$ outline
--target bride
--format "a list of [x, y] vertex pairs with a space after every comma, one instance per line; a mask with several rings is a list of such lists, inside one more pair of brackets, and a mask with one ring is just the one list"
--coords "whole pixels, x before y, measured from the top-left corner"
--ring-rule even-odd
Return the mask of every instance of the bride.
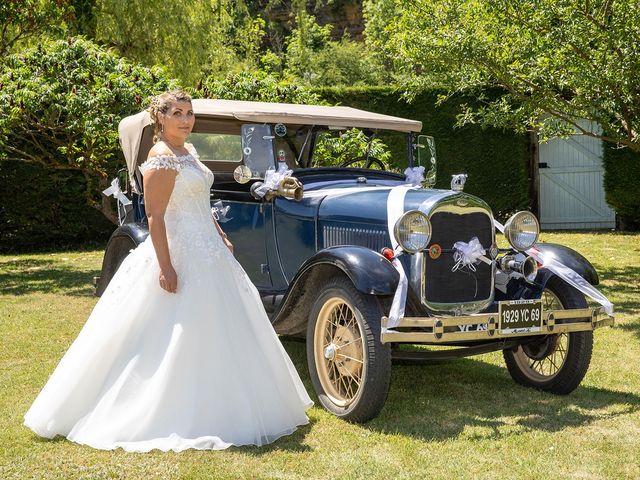
[[209, 194], [214, 174], [200, 161], [192, 145], [184, 143], [195, 122], [190, 97], [182, 91], [170, 91], [153, 99], [150, 110], [158, 140], [141, 166], [150, 236], [126, 257], [78, 335], [25, 416], [25, 424], [40, 436], [51, 438], [60, 434], [75, 442], [96, 448], [146, 452], [150, 450], [223, 449], [233, 445], [263, 445], [291, 432], [308, 421], [305, 411], [312, 403], [292, 363], [273, 330], [255, 287], [232, 254], [232, 246], [210, 212]]

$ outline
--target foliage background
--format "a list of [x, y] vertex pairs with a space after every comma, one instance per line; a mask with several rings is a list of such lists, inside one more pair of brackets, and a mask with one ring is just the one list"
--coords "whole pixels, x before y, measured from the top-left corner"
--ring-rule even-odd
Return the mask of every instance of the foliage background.
[[[577, 0], [531, 2], [489, 0], [476, 9], [476, 0], [439, 0], [404, 2], [397, 0], [241, 0], [120, 2], [115, 0], [16, 0], [0, 4], [0, 156], [0, 175], [8, 187], [0, 189], [0, 250], [13, 251], [106, 238], [106, 225], [90, 208], [98, 208], [113, 221], [113, 202], [101, 198], [100, 191], [123, 163], [117, 143], [116, 125], [119, 118], [143, 107], [147, 97], [170, 86], [183, 86], [199, 97], [348, 105], [423, 121], [425, 132], [436, 136], [439, 162], [438, 187], [447, 187], [451, 173], [467, 172], [470, 176], [466, 190], [487, 200], [501, 218], [516, 209], [528, 207], [527, 129], [539, 126], [532, 120], [547, 98], [576, 101], [585, 112], [592, 108], [605, 121], [625, 108], [630, 142], [637, 125], [640, 66], [640, 18], [627, 8], [634, 0], [581, 2]], [[605, 186], [608, 202], [617, 210], [624, 228], [639, 227], [640, 191], [632, 182], [640, 172], [640, 155], [605, 143]], [[42, 166], [14, 165], [15, 149], [28, 147], [28, 136], [34, 132], [42, 154], [33, 154]], [[517, 90], [535, 101], [521, 108], [512, 96], [504, 97], [505, 78], [534, 86]], [[388, 136], [392, 152], [390, 162], [401, 169], [405, 146]], [[32, 184], [54, 178], [53, 187]], [[63, 138], [67, 145], [52, 145], [50, 140]], [[528, 11], [527, 21], [513, 22]], [[76, 168], [76, 173], [61, 168]]]

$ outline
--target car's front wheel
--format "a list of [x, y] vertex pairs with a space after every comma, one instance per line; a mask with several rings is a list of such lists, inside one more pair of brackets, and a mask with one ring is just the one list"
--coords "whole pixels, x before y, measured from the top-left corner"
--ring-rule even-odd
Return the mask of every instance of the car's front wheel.
[[[584, 377], [588, 369], [592, 353], [593, 335], [591, 331], [549, 335], [539, 340], [518, 346], [517, 348], [503, 351], [504, 357], [509, 373], [516, 382], [522, 385], [539, 389], [557, 394], [567, 394], [576, 389]], [[553, 309], [586, 308], [587, 304], [584, 295], [557, 277], [551, 277], [544, 290], [542, 297], [544, 310]]]
[[338, 276], [329, 281], [317, 296], [310, 313], [307, 331], [307, 354], [310, 376], [321, 404], [329, 411], [339, 417], [352, 422], [364, 422], [376, 416], [384, 405], [389, 387], [391, 371], [391, 353], [388, 345], [383, 345], [380, 341], [382, 311], [376, 298], [359, 292], [346, 276]]

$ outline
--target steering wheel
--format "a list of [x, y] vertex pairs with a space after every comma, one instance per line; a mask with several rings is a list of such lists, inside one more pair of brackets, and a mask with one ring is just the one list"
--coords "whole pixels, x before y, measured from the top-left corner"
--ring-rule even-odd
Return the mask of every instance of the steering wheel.
[[[375, 157], [369, 156], [368, 159], [364, 155], [356, 158], [346, 161], [338, 165], [340, 167], [347, 167], [351, 166], [355, 168], [362, 168], [369, 169], [372, 165], [376, 165], [379, 170], [386, 170], [386, 166], [383, 161]], [[359, 162], [364, 163], [364, 166], [356, 165]]]

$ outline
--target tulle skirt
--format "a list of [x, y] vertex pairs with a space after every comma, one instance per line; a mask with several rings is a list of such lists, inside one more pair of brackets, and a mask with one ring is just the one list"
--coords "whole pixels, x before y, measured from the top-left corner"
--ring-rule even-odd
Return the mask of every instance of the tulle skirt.
[[178, 291], [172, 295], [158, 286], [159, 268], [150, 237], [130, 253], [116, 273], [78, 336], [64, 356], [25, 416], [25, 424], [40, 436], [49, 438], [62, 435], [75, 442], [97, 448], [145, 452], [150, 450], [221, 449], [234, 445], [263, 445], [291, 432], [308, 421], [305, 411], [312, 403], [292, 363], [269, 322], [256, 289], [212, 228], [190, 233], [179, 242], [170, 242], [172, 261], [178, 274]]

